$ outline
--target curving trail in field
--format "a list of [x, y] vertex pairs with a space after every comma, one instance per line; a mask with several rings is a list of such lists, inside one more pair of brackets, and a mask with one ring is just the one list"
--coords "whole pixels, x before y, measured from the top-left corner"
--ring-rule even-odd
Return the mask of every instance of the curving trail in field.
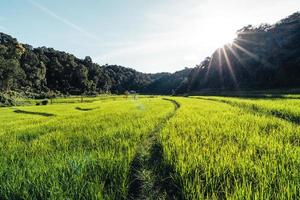
[[[154, 97], [150, 96], [137, 99], [120, 97], [96, 101], [88, 104], [78, 103], [67, 103], [42, 106], [33, 106], [10, 108], [2, 108], [0, 115], [0, 199], [257, 199], [298, 199], [300, 188], [299, 180], [300, 174], [300, 125], [291, 121], [300, 116], [300, 101], [283, 99], [262, 99], [219, 97]], [[286, 117], [284, 121], [276, 113]]]
[[163, 160], [163, 151], [162, 144], [158, 140], [157, 136], [161, 131], [167, 122], [175, 115], [177, 111], [180, 107], [179, 103], [173, 99], [163, 98], [163, 100], [171, 102], [174, 106], [174, 110], [167, 115], [164, 119], [159, 122], [149, 135], [139, 146], [137, 152], [138, 152], [132, 162], [129, 175], [128, 194], [127, 199], [169, 199], [178, 195], [180, 191], [176, 184], [171, 177], [172, 170], [170, 166]]
[[[128, 195], [128, 175], [131, 163], [141, 142], [147, 138], [166, 116], [174, 110], [174, 106], [170, 103], [159, 98], [141, 98], [137, 100], [120, 97], [116, 100], [106, 101], [97, 101], [87, 104], [80, 103], [68, 104], [58, 104], [43, 106], [32, 106], [1, 109], [0, 118], [0, 199], [126, 199]], [[56, 116], [44, 116], [44, 113], [51, 113]], [[22, 111], [13, 112], [17, 109]]]
[[[162, 130], [160, 134], [160, 140], [163, 145], [164, 158], [175, 170], [173, 177], [180, 186], [182, 193], [177, 199], [299, 199], [299, 165], [300, 157], [299, 148], [300, 144], [299, 136], [300, 130], [298, 125], [285, 120], [244, 109], [221, 102], [202, 99], [177, 97], [176, 100], [181, 104], [181, 108]], [[277, 110], [283, 113], [293, 113], [297, 117], [299, 109], [296, 105], [300, 102], [273, 100], [251, 100], [247, 101], [238, 99], [235, 102], [251, 103], [262, 107], [267, 112]]]

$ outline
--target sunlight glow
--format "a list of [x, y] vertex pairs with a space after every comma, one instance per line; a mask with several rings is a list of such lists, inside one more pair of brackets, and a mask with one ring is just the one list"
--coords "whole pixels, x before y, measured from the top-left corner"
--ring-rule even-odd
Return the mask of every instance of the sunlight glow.
[[237, 48], [241, 50], [241, 51], [245, 53], [251, 57], [257, 60], [259, 60], [258, 56], [253, 53], [249, 51], [243, 47], [234, 42], [234, 43], [231, 44], [233, 45]]
[[249, 74], [249, 70], [246, 64], [246, 63], [243, 62], [240, 57], [235, 51], [229, 43], [228, 45], [225, 46], [228, 47], [228, 48], [231, 52], [234, 57], [241, 63], [242, 67], [244, 67], [245, 70], [246, 68], [246, 70]]
[[223, 79], [223, 75], [222, 62], [222, 54], [221, 56], [222, 53], [221, 48], [218, 48], [218, 54], [219, 68], [219, 76], [221, 81]]
[[227, 52], [225, 48], [222, 48], [223, 53], [225, 58], [226, 63], [228, 68], [233, 81], [234, 81], [234, 82], [237, 87], [237, 82], [235, 74], [233, 68], [231, 64], [231, 62], [228, 57]]
[[259, 45], [259, 44], [253, 41], [248, 40], [240, 38], [236, 38], [235, 41], [239, 41], [244, 42], [249, 44], [258, 45]]
[[[225, 44], [233, 42], [236, 37], [236, 31], [249, 24], [256, 25], [263, 23], [273, 23], [296, 11], [299, 6], [295, 0], [276, 0], [277, 4], [272, 0], [254, 1], [242, 0], [193, 0], [177, 1], [169, 0], [153, 2], [149, 1], [144, 1], [137, 3], [106, 1], [98, 1], [94, 4], [88, 4], [77, 1], [73, 3], [62, 1], [56, 5], [55, 1], [41, 2], [37, 0], [26, 0], [36, 12], [34, 16], [38, 16], [42, 12], [47, 15], [40, 15], [48, 21], [50, 16], [59, 26], [65, 25], [65, 32], [55, 29], [55, 23], [50, 27], [37, 28], [41, 37], [46, 34], [41, 31], [49, 32], [52, 37], [67, 38], [66, 41], [58, 43], [56, 47], [64, 47], [79, 57], [90, 55], [94, 61], [100, 64], [117, 64], [133, 68], [139, 71], [151, 73], [167, 71], [174, 72], [185, 67], [193, 67], [203, 61], [207, 56], [211, 56], [214, 51]], [[57, 9], [57, 5], [63, 5], [71, 8], [66, 12], [62, 9]], [[239, 46], [244, 42], [252, 43], [239, 38], [235, 40]], [[242, 47], [235, 47], [251, 56], [256, 57]], [[91, 13], [87, 15], [80, 11], [84, 6]], [[11, 27], [1, 23], [2, 29]], [[224, 52], [220, 51], [218, 56], [222, 59]], [[116, 12], [106, 12], [108, 8]]]
[[214, 59], [214, 55], [212, 55], [212, 56], [209, 63], [206, 73], [204, 79], [205, 77], [204, 81], [206, 82], [208, 80], [208, 76], [210, 72], [211, 68], [212, 60]]

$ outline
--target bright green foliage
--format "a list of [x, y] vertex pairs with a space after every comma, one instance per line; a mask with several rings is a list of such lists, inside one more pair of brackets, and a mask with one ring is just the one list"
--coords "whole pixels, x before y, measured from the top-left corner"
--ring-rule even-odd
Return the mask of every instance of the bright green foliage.
[[[161, 134], [161, 141], [164, 148], [164, 154], [166, 161], [170, 163], [175, 170], [174, 178], [182, 188], [182, 193], [186, 199], [295, 199], [300, 196], [300, 147], [300, 126], [281, 119], [268, 115], [253, 112], [221, 102], [191, 98], [175, 98], [181, 105], [180, 109], [164, 128]], [[270, 109], [274, 109], [275, 105], [279, 105], [283, 102], [281, 101], [272, 105], [269, 100], [263, 103], [267, 108], [270, 103]], [[292, 106], [287, 100], [287, 107]]]
[[120, 99], [109, 101], [96, 101], [92, 103], [80, 104], [62, 104], [43, 106], [34, 106], [10, 108], [2, 108], [0, 118], [0, 199], [44, 199], [48, 198], [55, 199], [119, 199], [127, 196], [128, 173], [131, 162], [136, 153], [137, 146], [166, 115], [173, 110], [173, 105], [169, 102], [159, 99], [151, 99], [129, 100]]
[[125, 199], [129, 197], [136, 197], [152, 199], [174, 197], [188, 199], [297, 199], [300, 195], [300, 135], [299, 116], [300, 100], [292, 96], [281, 99], [258, 99], [211, 97], [195, 97], [191, 98], [169, 97], [173, 102], [159, 97], [141, 96], [137, 98], [120, 96], [99, 96], [94, 98], [77, 96], [76, 97], [52, 99], [52, 104], [47, 105], [0, 108], [0, 199]]
[[231, 105], [235, 106], [251, 111], [262, 113], [262, 114], [273, 115], [280, 118], [296, 123], [300, 123], [300, 100], [297, 96], [293, 96], [289, 98], [277, 99], [253, 99], [245, 98], [213, 97], [201, 97], [199, 98], [205, 99], [214, 100], [230, 104]]

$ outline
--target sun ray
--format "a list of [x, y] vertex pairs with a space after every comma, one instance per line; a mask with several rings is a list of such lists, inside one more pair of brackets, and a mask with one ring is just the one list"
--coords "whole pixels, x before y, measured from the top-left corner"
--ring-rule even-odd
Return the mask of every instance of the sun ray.
[[235, 74], [231, 63], [228, 56], [227, 52], [225, 48], [222, 48], [223, 53], [224, 55], [225, 61], [229, 70], [231, 76], [233, 81], [234, 81], [236, 87], [237, 86], [238, 86]]
[[259, 43], [245, 39], [239, 38], [237, 38], [234, 40], [244, 42], [249, 44], [260, 45]]
[[214, 58], [214, 55], [212, 55], [212, 57], [210, 59], [209, 64], [207, 70], [205, 74], [204, 80], [206, 83], [208, 79], [208, 75], [210, 71], [213, 58]]
[[253, 53], [249, 51], [243, 47], [239, 45], [234, 42], [234, 43], [231, 44], [237, 48], [251, 57], [257, 60], [260, 60], [258, 56]]
[[245, 53], [256, 60], [257, 61], [269, 67], [273, 67], [271, 66], [273, 65], [266, 60], [262, 58], [261, 58], [255, 54], [246, 49], [238, 44], [234, 42], [233, 44], [232, 42], [232, 45], [241, 50], [241, 51]]
[[219, 68], [219, 73], [220, 79], [224, 80], [223, 79], [222, 61], [222, 57], [221, 52], [222, 54], [221, 49], [222, 48], [218, 48], [218, 58], [219, 64], [218, 62], [219, 65], [218, 70]]
[[232, 45], [225, 45], [227, 46], [229, 50], [232, 54], [241, 64], [248, 73], [250, 72], [247, 65], [240, 57], [231, 46]]

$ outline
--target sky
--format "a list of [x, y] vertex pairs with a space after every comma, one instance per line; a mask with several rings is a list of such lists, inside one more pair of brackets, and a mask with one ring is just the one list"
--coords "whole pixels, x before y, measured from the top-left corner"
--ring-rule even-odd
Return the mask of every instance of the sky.
[[81, 59], [90, 55], [94, 62], [101, 64], [115, 64], [133, 68], [139, 71], [150, 73], [159, 72], [173, 72], [188, 67], [193, 67], [201, 62], [206, 57], [211, 55], [217, 48], [233, 41], [237, 30], [249, 24], [258, 25], [262, 23], [273, 23], [295, 12], [300, 10], [300, 0], [0, 0], [0, 31], [11, 35], [23, 43], [29, 44], [35, 47], [44, 46], [50, 47], [73, 54]]

